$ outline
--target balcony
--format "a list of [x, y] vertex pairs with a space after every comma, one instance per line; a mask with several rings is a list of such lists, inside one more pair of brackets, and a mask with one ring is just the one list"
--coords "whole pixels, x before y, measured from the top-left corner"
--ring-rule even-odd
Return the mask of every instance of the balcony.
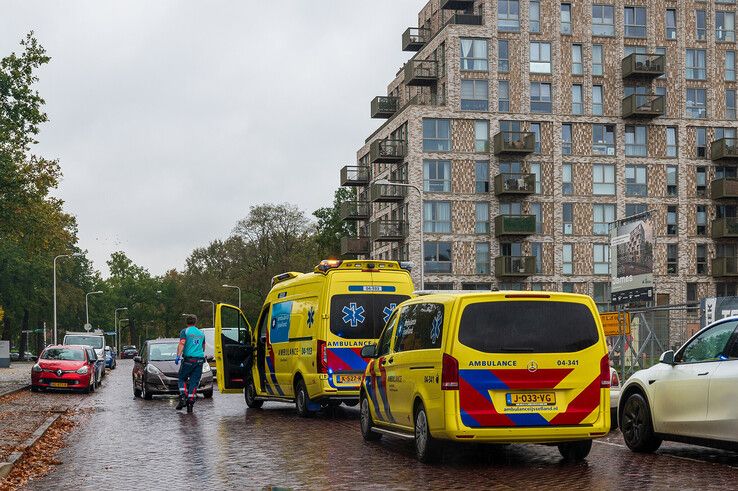
[[371, 223], [371, 240], [379, 242], [396, 242], [403, 241], [407, 235], [407, 229], [406, 222], [397, 220], [382, 220]]
[[405, 199], [407, 192], [407, 188], [403, 186], [390, 185], [384, 184], [372, 184], [370, 188], [370, 202], [397, 202], [402, 201]]
[[495, 195], [499, 196], [506, 195], [526, 195], [535, 194], [535, 174], [503, 173], [495, 176], [494, 183], [494, 187]]
[[[738, 163], [738, 139], [734, 138], [722, 138], [712, 142], [711, 147], [711, 160], [720, 162], [721, 163]], [[734, 162], [727, 162], [732, 161]]]
[[434, 60], [410, 60], [405, 64], [404, 71], [404, 79], [407, 86], [431, 86], [437, 84], [438, 74], [438, 63]]
[[666, 65], [665, 55], [661, 54], [651, 54], [633, 53], [622, 59], [622, 78], [645, 79], [656, 78], [665, 74], [665, 63]]
[[339, 211], [340, 218], [345, 221], [355, 221], [368, 219], [370, 215], [370, 204], [366, 202], [352, 201], [354, 202], [344, 202], [340, 204]]
[[483, 17], [480, 15], [469, 14], [455, 13], [446, 21], [446, 25], [450, 24], [461, 25], [475, 25], [479, 26], [483, 25]]
[[366, 186], [370, 181], [370, 166], [359, 165], [361, 166], [344, 166], [341, 170], [341, 186]]
[[738, 277], [738, 257], [718, 257], [712, 260], [712, 277]]
[[712, 221], [712, 239], [729, 239], [738, 238], [738, 217], [727, 217], [723, 218], [719, 218]]
[[495, 258], [495, 276], [500, 277], [527, 277], [536, 273], [536, 258], [533, 256], [501, 256]]
[[375, 118], [384, 119], [389, 118], [395, 114], [399, 109], [399, 100], [397, 97], [377, 96], [371, 102], [371, 118]]
[[652, 118], [664, 115], [665, 111], [665, 96], [648, 94], [633, 94], [624, 98], [622, 102], [622, 118]]
[[442, 0], [440, 5], [441, 9], [448, 10], [465, 10], [471, 8], [474, 4], [474, 0]]
[[495, 237], [515, 236], [530, 235], [536, 232], [536, 215], [500, 215], [495, 218]]
[[529, 154], [535, 151], [535, 133], [528, 132], [502, 131], [494, 135], [494, 155], [513, 154]]
[[371, 251], [370, 246], [370, 241], [369, 237], [343, 237], [341, 240], [341, 256], [369, 255]]
[[711, 181], [711, 197], [713, 200], [728, 199], [734, 199], [738, 198], [738, 178], [722, 178]]
[[430, 30], [421, 28], [414, 28], [410, 27], [404, 32], [402, 38], [402, 50], [408, 52], [416, 52], [423, 48], [430, 38]]
[[389, 163], [402, 162], [407, 154], [407, 146], [405, 140], [380, 139], [373, 141], [370, 145], [370, 159], [371, 163]]

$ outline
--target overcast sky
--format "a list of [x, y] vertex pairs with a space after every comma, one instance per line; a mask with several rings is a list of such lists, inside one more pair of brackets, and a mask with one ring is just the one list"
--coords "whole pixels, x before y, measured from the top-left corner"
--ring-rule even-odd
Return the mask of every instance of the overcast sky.
[[39, 91], [46, 100], [50, 122], [43, 127], [36, 152], [47, 158], [59, 158], [65, 177], [57, 194], [66, 201], [66, 209], [78, 217], [81, 248], [87, 249], [97, 268], [108, 274], [104, 263], [112, 251], [121, 250], [155, 274], [181, 267], [191, 250], [217, 238], [225, 238], [253, 204], [291, 202], [308, 212], [331, 203], [341, 166], [354, 163], [356, 149], [382, 121], [369, 119], [370, 98], [381, 95], [409, 54], [401, 52], [401, 33], [415, 24], [424, 0], [393, 0], [176, 1], [126, 0], [62, 1], [4, 0], [0, 22], [0, 57], [19, 49], [18, 42], [32, 29], [53, 60], [40, 73]]

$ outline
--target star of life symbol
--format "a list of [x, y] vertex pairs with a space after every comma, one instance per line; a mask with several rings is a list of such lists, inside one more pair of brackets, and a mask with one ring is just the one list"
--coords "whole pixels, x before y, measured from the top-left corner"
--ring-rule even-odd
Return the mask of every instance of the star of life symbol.
[[315, 315], [315, 311], [313, 307], [311, 306], [309, 311], [307, 313], [307, 324], [310, 329], [313, 325], [315, 321], [314, 319]]
[[343, 316], [342, 320], [345, 324], [349, 324], [353, 328], [357, 327], [359, 324], [363, 324], [365, 321], [365, 310], [363, 306], [357, 306], [357, 304], [352, 302], [349, 306], [345, 306], [342, 310]]
[[396, 307], [398, 305], [395, 303], [391, 303], [391, 304], [383, 309], [383, 319], [384, 323], [386, 323], [391, 315], [391, 314]]
[[441, 329], [442, 323], [442, 314], [439, 312], [433, 320], [432, 322], [430, 335], [432, 343], [435, 344], [440, 336]]

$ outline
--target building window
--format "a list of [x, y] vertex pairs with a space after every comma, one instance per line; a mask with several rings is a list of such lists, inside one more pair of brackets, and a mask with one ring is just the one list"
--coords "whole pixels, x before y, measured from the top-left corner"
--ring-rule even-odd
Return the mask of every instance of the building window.
[[592, 172], [593, 174], [593, 195], [615, 195], [615, 166], [610, 164], [594, 164]]
[[515, 32], [519, 31], [520, 24], [519, 23], [519, 0], [498, 0], [497, 27], [499, 31], [508, 31]]
[[530, 173], [534, 175], [534, 188], [536, 194], [542, 194], [542, 177], [541, 164], [536, 162], [530, 162]]
[[666, 170], [667, 194], [669, 196], [678, 196], [678, 166], [666, 166]]
[[534, 258], [535, 268], [535, 274], [542, 274], [542, 243], [531, 243], [531, 254]]
[[476, 252], [475, 256], [476, 270], [475, 269], [476, 274], [489, 274], [490, 270], [490, 247], [489, 243], [476, 243]]
[[615, 36], [614, 11], [614, 5], [596, 5], [595, 3], [592, 7], [592, 32], [593, 36]]
[[603, 86], [601, 85], [593, 85], [592, 90], [592, 115], [603, 115], [604, 109], [603, 105], [604, 101]]
[[572, 128], [571, 124], [566, 123], [562, 125], [562, 155], [572, 155]]
[[732, 89], [726, 89], [725, 94], [725, 119], [736, 120], [736, 90]]
[[696, 196], [705, 196], [706, 192], [706, 167], [696, 167]]
[[574, 287], [574, 283], [570, 282], [562, 282], [562, 284], [561, 291], [565, 293], [575, 293]]
[[567, 3], [562, 3], [560, 6], [560, 33], [567, 35], [572, 34], [571, 11], [571, 4]]
[[667, 227], [666, 234], [672, 236], [678, 235], [678, 207], [674, 205], [667, 206], [667, 218], [666, 223]]
[[715, 33], [716, 41], [735, 42], [735, 12], [730, 12], [716, 11], [715, 14], [716, 31]]
[[538, 234], [542, 233], [542, 227], [543, 223], [542, 216], [541, 203], [529, 203], [529, 214], [535, 216], [535, 233]]
[[702, 89], [688, 88], [687, 91], [686, 110], [688, 118], [703, 119], [707, 117], [706, 108], [706, 89]]
[[446, 119], [423, 119], [423, 150], [426, 152], [449, 152], [451, 148], [450, 133], [450, 121]]
[[736, 81], [736, 60], [735, 51], [730, 50], [725, 52], [724, 69], [724, 81]]
[[505, 80], [498, 80], [498, 112], [510, 112], [509, 81]]
[[489, 209], [489, 203], [483, 202], [476, 202], [475, 205], [475, 234], [488, 234], [490, 230]]
[[[686, 299], [687, 303], [694, 304], [698, 303], [697, 292], [697, 283], [690, 282], [686, 284]], [[689, 309], [687, 311], [688, 313], [692, 313], [696, 312], [696, 305], [695, 308]]]
[[602, 76], [604, 72], [604, 54], [603, 45], [599, 44], [592, 44], [592, 76]]
[[583, 113], [583, 106], [584, 108], [583, 99], [583, 88], [581, 84], [572, 84], [571, 98], [572, 96], [571, 108], [572, 114], [579, 115]]
[[429, 273], [449, 273], [452, 271], [451, 248], [451, 242], [442, 242], [428, 241], [424, 243], [424, 253], [425, 271]]
[[637, 197], [647, 196], [647, 166], [626, 165], [625, 170], [625, 176], [626, 188], [625, 192], [626, 196], [639, 196]]
[[677, 127], [666, 127], [666, 156], [676, 158], [678, 155]]
[[706, 244], [697, 244], [696, 247], [696, 271], [698, 275], [704, 275], [708, 274], [707, 248]]
[[596, 275], [607, 275], [610, 271], [609, 255], [610, 251], [609, 244], [593, 244], [593, 251], [594, 273]]
[[509, 44], [508, 40], [498, 40], [498, 72], [509, 72]]
[[451, 162], [447, 160], [424, 160], [424, 191], [429, 192], [451, 192]]
[[490, 283], [462, 283], [462, 290], [471, 291], [490, 291], [492, 287]]
[[594, 282], [593, 285], [593, 298], [596, 304], [599, 311], [604, 312], [611, 310], [610, 302], [611, 300], [611, 288], [609, 282]]
[[551, 84], [547, 83], [531, 82], [530, 86], [531, 108], [531, 112], [542, 113], [552, 113], [551, 90]]
[[563, 163], [562, 166], [562, 195], [568, 196], [573, 194], [573, 186], [572, 163]]
[[565, 235], [573, 235], [573, 203], [563, 203], [562, 206], [563, 233]]
[[630, 38], [646, 38], [646, 9], [643, 7], [624, 7], [624, 36]]
[[648, 210], [648, 205], [641, 203], [626, 203], [625, 208], [625, 218], [629, 218], [635, 216], [640, 215], [644, 213]]
[[551, 48], [550, 43], [544, 42], [530, 42], [530, 55], [529, 68], [531, 73], [551, 73]]
[[562, 274], [567, 275], [573, 275], [573, 244], [562, 244]]
[[489, 122], [485, 120], [477, 120], [474, 122], [475, 136], [475, 151], [478, 153], [484, 153], [489, 152]]
[[534, 137], [534, 154], [541, 154], [541, 123], [529, 123], [529, 132], [533, 133]]
[[698, 158], [705, 158], [707, 153], [707, 135], [705, 127], [695, 127], [696, 154]]
[[581, 44], [572, 44], [572, 75], [583, 75], [583, 52]]
[[[658, 55], [664, 55], [665, 57], [665, 67], [664, 74], [659, 76], [658, 79], [665, 79], [667, 76], [668, 62], [667, 51], [666, 47], [657, 47], [654, 49], [654, 53]], [[663, 95], [667, 94], [666, 93], [666, 89], [667, 88], [663, 87], [664, 92]]]
[[615, 125], [594, 124], [592, 126], [593, 142], [592, 151], [593, 155], [602, 155], [615, 156]]
[[593, 235], [609, 235], [609, 225], [615, 221], [616, 208], [614, 204], [593, 204]]
[[489, 163], [486, 161], [477, 161], [475, 164], [475, 189], [476, 193], [489, 193]]
[[451, 233], [451, 202], [433, 201], [424, 201], [424, 208], [423, 227], [425, 233]]
[[462, 39], [460, 40], [461, 52], [461, 70], [466, 71], [488, 71], [487, 39]]
[[540, 0], [530, 0], [529, 5], [529, 32], [536, 33], [540, 32]]
[[642, 126], [626, 125], [625, 130], [625, 155], [630, 156], [643, 157], [647, 156], [647, 126]]
[[667, 275], [674, 275], [678, 274], [678, 244], [667, 244]]
[[461, 110], [472, 111], [488, 111], [488, 80], [461, 80]]
[[706, 12], [703, 10], [695, 10], [695, 17], [696, 39], [699, 40], [706, 40], [706, 31], [707, 33], [706, 24]]
[[696, 205], [696, 223], [697, 227], [696, 234], [702, 236], [706, 235], [707, 231], [707, 210], [705, 205]]
[[675, 9], [667, 9], [665, 13], [666, 39], [673, 40], [677, 39], [677, 18]]
[[706, 50], [698, 49], [686, 49], [686, 56], [685, 64], [686, 68], [686, 78], [690, 80], [706, 80]]

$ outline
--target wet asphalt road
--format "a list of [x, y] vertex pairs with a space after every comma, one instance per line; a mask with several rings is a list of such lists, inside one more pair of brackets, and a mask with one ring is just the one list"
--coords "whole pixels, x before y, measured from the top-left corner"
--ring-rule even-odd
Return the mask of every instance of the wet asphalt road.
[[[57, 454], [61, 464], [50, 474], [29, 484], [29, 489], [120, 489], [261, 489], [265, 487], [367, 489], [546, 489], [557, 488], [580, 489], [734, 489], [738, 482], [738, 454], [678, 444], [667, 444], [655, 455], [636, 455], [624, 448], [618, 432], [595, 444], [586, 464], [563, 464], [555, 447], [516, 445], [506, 447], [456, 446], [448, 448], [441, 465], [428, 466], [415, 462], [411, 442], [385, 437], [381, 443], [364, 443], [360, 435], [357, 409], [344, 408], [306, 420], [296, 416], [292, 405], [268, 403], [260, 410], [247, 410], [242, 395], [222, 395], [216, 392], [212, 400], [199, 399], [192, 415], [174, 410], [176, 399], [156, 396], [152, 402], [133, 398], [131, 382], [132, 361], [124, 360], [105, 380], [103, 387], [93, 396], [72, 396], [87, 398], [80, 407], [92, 407], [68, 440], [68, 446]], [[53, 398], [61, 394], [33, 394], [38, 397]]]

